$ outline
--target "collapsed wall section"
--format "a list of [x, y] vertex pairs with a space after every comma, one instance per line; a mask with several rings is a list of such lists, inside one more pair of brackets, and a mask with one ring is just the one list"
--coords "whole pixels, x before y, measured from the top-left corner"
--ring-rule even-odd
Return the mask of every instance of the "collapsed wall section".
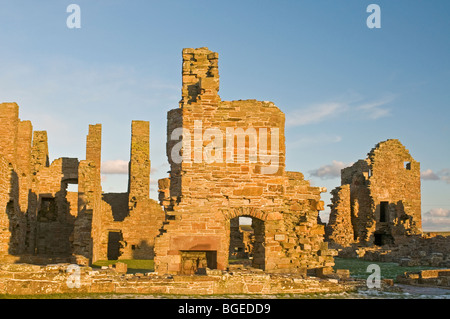
[[165, 218], [163, 210], [157, 202], [149, 198], [150, 182], [150, 152], [149, 135], [150, 123], [146, 121], [132, 121], [131, 130], [131, 136], [128, 192], [124, 193], [105, 193], [99, 195], [99, 203], [93, 214], [92, 230], [93, 250], [92, 261], [112, 259], [154, 259], [154, 239], [158, 233]]
[[[342, 186], [333, 191], [330, 220], [328, 227], [327, 238], [330, 242], [344, 246], [354, 243], [383, 246], [402, 240], [402, 237], [421, 234], [421, 202], [420, 179], [420, 163], [414, 160], [407, 149], [396, 138], [379, 143], [369, 152], [366, 160], [360, 160], [351, 166], [342, 170], [341, 179]], [[351, 220], [351, 228], [350, 232], [346, 230]], [[351, 239], [351, 230], [353, 234], [354, 240]]]

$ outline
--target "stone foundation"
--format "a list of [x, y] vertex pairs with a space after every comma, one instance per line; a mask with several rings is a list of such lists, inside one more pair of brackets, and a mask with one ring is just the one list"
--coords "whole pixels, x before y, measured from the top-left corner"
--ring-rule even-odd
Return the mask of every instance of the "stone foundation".
[[72, 280], [75, 273], [69, 264], [59, 264], [44, 266], [21, 264], [2, 264], [0, 268], [0, 294], [22, 295], [35, 294], [88, 293], [148, 294], [200, 295], [245, 294], [302, 294], [347, 292], [354, 291], [361, 283], [354, 281], [321, 278], [298, 275], [271, 275], [260, 272], [255, 273], [242, 271], [229, 272], [223, 271], [208, 271], [208, 275], [187, 275], [159, 276], [155, 273], [139, 274], [123, 274], [113, 268], [96, 270], [89, 267], [80, 267], [79, 272], [80, 276], [78, 289], [76, 280]]
[[397, 277], [397, 280], [399, 283], [411, 285], [418, 285], [433, 286], [446, 287], [450, 288], [450, 269], [437, 269], [435, 270], [423, 270], [419, 272], [407, 272]]
[[442, 236], [428, 237], [416, 235], [418, 236], [409, 236], [404, 238], [395, 245], [373, 246], [366, 247], [362, 246], [354, 245], [337, 249], [338, 256], [344, 258], [359, 258], [370, 261], [391, 262], [399, 263], [400, 266], [405, 266], [409, 267], [416, 266], [450, 267], [450, 237]]

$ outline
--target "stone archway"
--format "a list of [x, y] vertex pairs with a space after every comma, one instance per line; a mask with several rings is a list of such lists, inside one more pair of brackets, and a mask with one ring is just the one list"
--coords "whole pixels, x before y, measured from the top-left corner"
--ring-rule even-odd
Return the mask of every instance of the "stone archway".
[[[230, 264], [249, 266], [264, 270], [265, 266], [266, 255], [265, 248], [266, 239], [265, 226], [267, 219], [267, 214], [255, 208], [247, 208], [237, 208], [226, 211], [223, 212], [229, 226], [228, 239], [228, 259]], [[252, 222], [249, 224], [242, 223], [242, 218], [248, 218]]]
[[231, 220], [232, 218], [245, 216], [259, 219], [265, 222], [268, 218], [268, 213], [264, 212], [257, 208], [253, 207], [234, 207], [236, 208], [225, 209], [227, 210], [222, 210], [225, 220]]

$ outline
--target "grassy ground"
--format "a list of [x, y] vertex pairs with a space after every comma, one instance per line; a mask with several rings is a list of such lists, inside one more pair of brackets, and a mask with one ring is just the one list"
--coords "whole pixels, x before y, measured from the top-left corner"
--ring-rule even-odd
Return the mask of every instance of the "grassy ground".
[[400, 267], [397, 263], [385, 262], [377, 262], [354, 259], [335, 258], [335, 264], [334, 269], [349, 269], [351, 277], [360, 278], [366, 278], [374, 271], [367, 272], [367, 267], [371, 264], [376, 264], [380, 266], [381, 278], [384, 279], [396, 279], [397, 275], [403, 274], [405, 272], [413, 272], [422, 270], [427, 269], [435, 269], [435, 267], [420, 266], [414, 267]]
[[[361, 279], [365, 279], [372, 273], [367, 271], [367, 267], [371, 264], [376, 264], [380, 266], [381, 274], [382, 279], [394, 279], [400, 274], [407, 272], [418, 271], [424, 269], [431, 269], [434, 267], [401, 267], [394, 263], [365, 261], [357, 259], [351, 259], [335, 258], [335, 269], [349, 269], [352, 277]], [[94, 299], [137, 298], [132, 294], [125, 294], [125, 295], [110, 293], [103, 293], [99, 294], [93, 293], [73, 294], [67, 294], [39, 295], [0, 295], [0, 299], [72, 299], [77, 298], [86, 299]], [[153, 260], [102, 260], [94, 263], [92, 266], [98, 268], [119, 262], [123, 262], [127, 264], [129, 273], [142, 273], [154, 271], [154, 265]], [[247, 295], [228, 295], [198, 296], [166, 295], [155, 294], [156, 295], [139, 296], [142, 297], [159, 299], [188, 298], [259, 298], [262, 296], [256, 295], [249, 296]], [[265, 296], [265, 298], [316, 298], [321, 296], [315, 294], [310, 296], [306, 295], [275, 295]], [[327, 297], [326, 293], [323, 297]]]

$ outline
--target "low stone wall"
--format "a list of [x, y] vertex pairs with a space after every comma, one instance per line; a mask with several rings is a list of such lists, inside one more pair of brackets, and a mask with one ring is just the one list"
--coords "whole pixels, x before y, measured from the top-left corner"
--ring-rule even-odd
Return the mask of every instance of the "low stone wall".
[[435, 269], [431, 270], [423, 270], [419, 272], [405, 272], [404, 274], [397, 277], [397, 280], [399, 283], [411, 285], [418, 285], [435, 286], [446, 287], [450, 288], [450, 269]]
[[352, 245], [348, 247], [339, 247], [336, 245], [329, 245], [338, 251], [338, 257], [347, 258], [358, 258], [369, 261], [390, 262], [395, 262], [402, 266], [430, 266], [435, 267], [450, 268], [450, 237], [447, 237], [438, 235], [433, 237], [415, 236], [405, 237], [395, 245], [374, 246], [364, 247], [356, 245]]
[[37, 294], [86, 293], [166, 294], [185, 295], [242, 294], [293, 294], [334, 293], [348, 291], [354, 291], [358, 285], [358, 282], [342, 278], [341, 280], [328, 278], [309, 277], [298, 275], [276, 275], [259, 272], [254, 273], [242, 271], [232, 272], [212, 271], [207, 275], [189, 275], [159, 276], [155, 273], [137, 274], [121, 274], [119, 268], [95, 269], [88, 267], [80, 267], [68, 264], [59, 264], [43, 266], [24, 264], [1, 264], [0, 269], [0, 294], [22, 295]]

